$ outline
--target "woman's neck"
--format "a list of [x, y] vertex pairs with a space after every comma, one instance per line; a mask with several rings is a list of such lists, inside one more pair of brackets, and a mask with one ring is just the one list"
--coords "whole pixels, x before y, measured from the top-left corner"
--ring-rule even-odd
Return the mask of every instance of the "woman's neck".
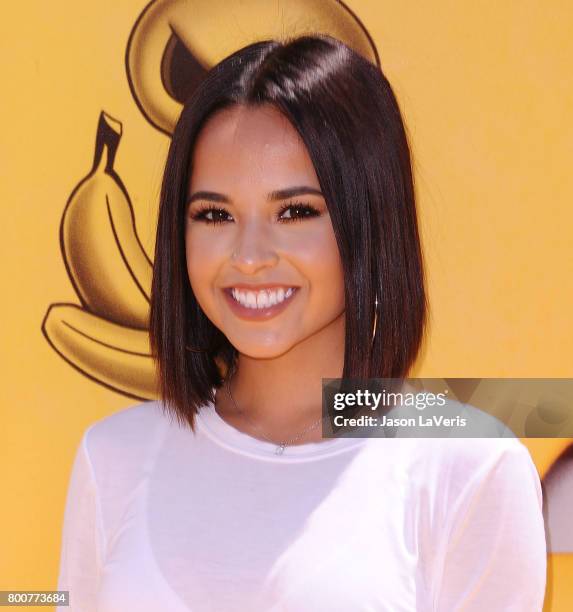
[[[279, 442], [298, 435], [306, 428], [311, 426], [322, 417], [322, 378], [341, 378], [344, 364], [344, 330], [340, 326], [318, 333], [278, 357], [261, 359], [239, 354], [236, 371], [230, 375], [230, 396], [227, 390], [227, 382], [217, 391], [215, 404], [218, 414], [236, 428], [256, 437], [261, 437], [260, 432], [272, 440]], [[299, 443], [322, 440], [320, 424], [299, 439]]]

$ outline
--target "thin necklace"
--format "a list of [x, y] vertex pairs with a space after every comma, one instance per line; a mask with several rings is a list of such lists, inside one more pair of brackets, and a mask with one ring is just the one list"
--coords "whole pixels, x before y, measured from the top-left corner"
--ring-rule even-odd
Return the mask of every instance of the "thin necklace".
[[319, 425], [324, 418], [322, 417], [309, 427], [295, 437], [277, 444], [276, 442], [268, 438], [256, 424], [240, 409], [238, 407], [231, 393], [230, 382], [231, 376], [227, 380], [226, 387], [228, 394], [235, 408], [263, 437], [266, 440], [277, 446], [274, 454], [281, 455], [284, 451], [285, 447], [298, 439]]

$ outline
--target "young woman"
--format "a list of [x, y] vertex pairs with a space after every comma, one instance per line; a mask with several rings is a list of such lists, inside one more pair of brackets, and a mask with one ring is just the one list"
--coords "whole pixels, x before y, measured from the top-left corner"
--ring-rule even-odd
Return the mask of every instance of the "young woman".
[[541, 611], [544, 596], [546, 561], [539, 477], [527, 449], [518, 439], [399, 439], [322, 437], [322, 378], [404, 378], [417, 355], [424, 332], [426, 301], [409, 148], [399, 106], [382, 71], [336, 39], [317, 34], [284, 41], [262, 41], [240, 50], [214, 67], [183, 109], [173, 135], [163, 180], [156, 245], [149, 333], [159, 372], [161, 400], [136, 405], [94, 423], [85, 433], [74, 464], [66, 511], [59, 589], [69, 589], [72, 610], [88, 611], [325, 611]]

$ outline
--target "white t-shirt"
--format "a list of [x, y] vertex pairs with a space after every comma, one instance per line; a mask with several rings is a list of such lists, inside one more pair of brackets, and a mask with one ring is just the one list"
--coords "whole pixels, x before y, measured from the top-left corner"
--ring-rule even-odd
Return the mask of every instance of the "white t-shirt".
[[96, 422], [86, 429], [75, 457], [65, 509], [58, 589], [70, 590], [70, 606], [56, 609], [78, 612], [268, 612], [393, 612], [410, 611], [530, 612], [542, 610], [546, 576], [546, 551], [540, 480], [528, 450], [517, 438], [334, 438], [287, 447], [282, 455], [275, 454], [276, 446], [235, 429], [218, 415], [211, 402], [199, 409], [196, 434], [165, 412], [162, 402], [152, 401], [130, 407]]

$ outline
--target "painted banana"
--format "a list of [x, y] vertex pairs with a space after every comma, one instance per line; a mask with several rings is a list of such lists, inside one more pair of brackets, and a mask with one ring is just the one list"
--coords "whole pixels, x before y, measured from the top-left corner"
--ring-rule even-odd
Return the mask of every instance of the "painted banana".
[[[354, 13], [340, 0], [299, 0], [280, 3], [280, 18], [277, 18], [277, 3], [264, 0], [232, 3], [226, 0], [153, 0], [147, 3], [135, 22], [129, 37], [126, 53], [127, 76], [131, 92], [139, 109], [150, 124], [167, 135], [171, 135], [182, 108], [182, 103], [194, 90], [210, 68], [231, 53], [255, 40], [283, 38], [287, 23], [290, 36], [320, 31], [341, 39], [373, 63], [381, 64], [373, 41], [365, 27]], [[217, 27], [206, 27], [207, 21]]]
[[60, 241], [67, 270], [77, 294], [86, 310], [99, 315], [120, 325], [143, 329], [148, 327], [149, 301], [152, 273], [152, 265], [138, 238], [132, 206], [126, 189], [112, 167], [121, 135], [121, 123], [102, 111], [98, 124], [94, 165], [90, 173], [77, 185], [66, 204], [60, 228]]
[[42, 324], [42, 330], [49, 343], [66, 361], [88, 377], [111, 389], [137, 399], [155, 399], [158, 395], [155, 363], [150, 354], [148, 331], [130, 328], [108, 321], [72, 304], [52, 304], [48, 310]]

